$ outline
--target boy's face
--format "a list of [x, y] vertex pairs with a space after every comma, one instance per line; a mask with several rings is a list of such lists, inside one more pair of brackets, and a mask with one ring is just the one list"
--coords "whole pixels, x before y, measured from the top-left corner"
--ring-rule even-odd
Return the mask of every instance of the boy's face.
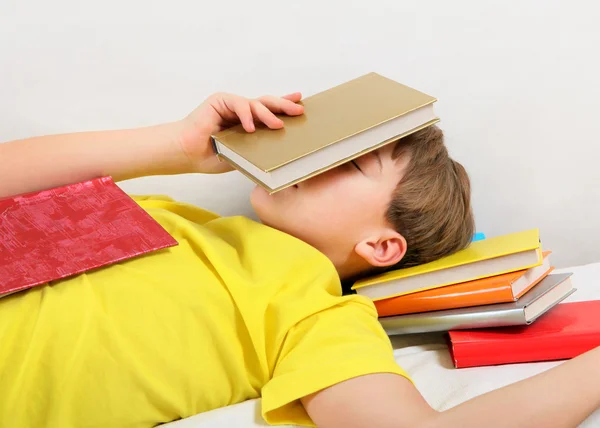
[[395, 231], [385, 218], [394, 190], [402, 177], [406, 162], [402, 158], [394, 160], [391, 155], [395, 144], [391, 144], [287, 189], [271, 195], [258, 186], [251, 194], [251, 201], [255, 211], [263, 223], [294, 236], [315, 247], [328, 256], [340, 271], [340, 266], [355, 261], [355, 248], [361, 241], [380, 238]]

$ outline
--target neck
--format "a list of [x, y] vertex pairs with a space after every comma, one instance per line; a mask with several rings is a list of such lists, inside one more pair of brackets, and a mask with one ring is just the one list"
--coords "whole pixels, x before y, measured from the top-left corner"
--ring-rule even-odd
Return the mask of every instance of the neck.
[[373, 267], [361, 257], [357, 255], [353, 250], [349, 256], [342, 260], [335, 260], [335, 258], [330, 257], [337, 271], [339, 276], [342, 281], [352, 281], [366, 275]]

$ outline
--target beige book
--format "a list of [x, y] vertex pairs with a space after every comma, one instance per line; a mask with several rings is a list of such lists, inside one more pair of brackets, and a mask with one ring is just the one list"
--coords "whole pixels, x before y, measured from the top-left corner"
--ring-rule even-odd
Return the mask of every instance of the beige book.
[[312, 177], [433, 124], [438, 121], [433, 108], [435, 98], [375, 73], [370, 73], [302, 100], [305, 110], [304, 115], [292, 117], [280, 115], [285, 125], [283, 129], [273, 130], [259, 125], [254, 133], [247, 133], [240, 124], [212, 136], [215, 150], [220, 158], [226, 161], [271, 193], [278, 191]]

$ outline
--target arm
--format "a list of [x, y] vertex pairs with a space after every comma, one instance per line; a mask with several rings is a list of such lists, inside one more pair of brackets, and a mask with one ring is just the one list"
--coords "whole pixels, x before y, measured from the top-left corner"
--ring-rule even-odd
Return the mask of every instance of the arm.
[[475, 398], [443, 412], [433, 410], [408, 380], [400, 376], [388, 374], [370, 375], [352, 379], [333, 386], [303, 399], [304, 406], [316, 425], [323, 428], [343, 426], [348, 428], [365, 426], [381, 428], [428, 427], [515, 427], [522, 426], [575, 427], [600, 406], [600, 348], [597, 348], [540, 374]]
[[191, 172], [191, 166], [186, 158], [177, 147], [177, 136], [181, 124], [174, 123], [138, 129], [78, 133], [37, 137], [0, 144], [0, 197], [54, 187], [61, 185], [85, 180], [104, 175], [111, 175], [117, 181], [147, 175]]
[[125, 130], [88, 132], [37, 137], [0, 144], [0, 197], [49, 188], [109, 174], [117, 181], [149, 175], [188, 173], [192, 172], [215, 173], [230, 170], [229, 166], [218, 161], [212, 150], [210, 135], [240, 121], [247, 132], [254, 132], [254, 121], [261, 121], [271, 128], [281, 128], [284, 123], [272, 113], [283, 113], [291, 115], [303, 114], [303, 107], [297, 103], [302, 98], [298, 92], [282, 98], [267, 96], [252, 100], [229, 94], [216, 94], [211, 96], [187, 117], [183, 120], [151, 127]]

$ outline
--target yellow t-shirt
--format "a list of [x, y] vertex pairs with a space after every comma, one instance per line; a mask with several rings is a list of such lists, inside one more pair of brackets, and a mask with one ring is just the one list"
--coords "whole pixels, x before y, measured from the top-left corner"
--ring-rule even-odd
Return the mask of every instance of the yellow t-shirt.
[[379, 372], [406, 374], [394, 362], [390, 343], [378, 322], [372, 302], [357, 296], [341, 296], [341, 288], [334, 267], [324, 255], [302, 241], [243, 217], [221, 218], [192, 206], [160, 197], [135, 199], [178, 241], [180, 245], [0, 299], [0, 426], [14, 428], [69, 427], [148, 427], [261, 396], [263, 416], [270, 423], [312, 424], [298, 399], [326, 387], [360, 375]]

